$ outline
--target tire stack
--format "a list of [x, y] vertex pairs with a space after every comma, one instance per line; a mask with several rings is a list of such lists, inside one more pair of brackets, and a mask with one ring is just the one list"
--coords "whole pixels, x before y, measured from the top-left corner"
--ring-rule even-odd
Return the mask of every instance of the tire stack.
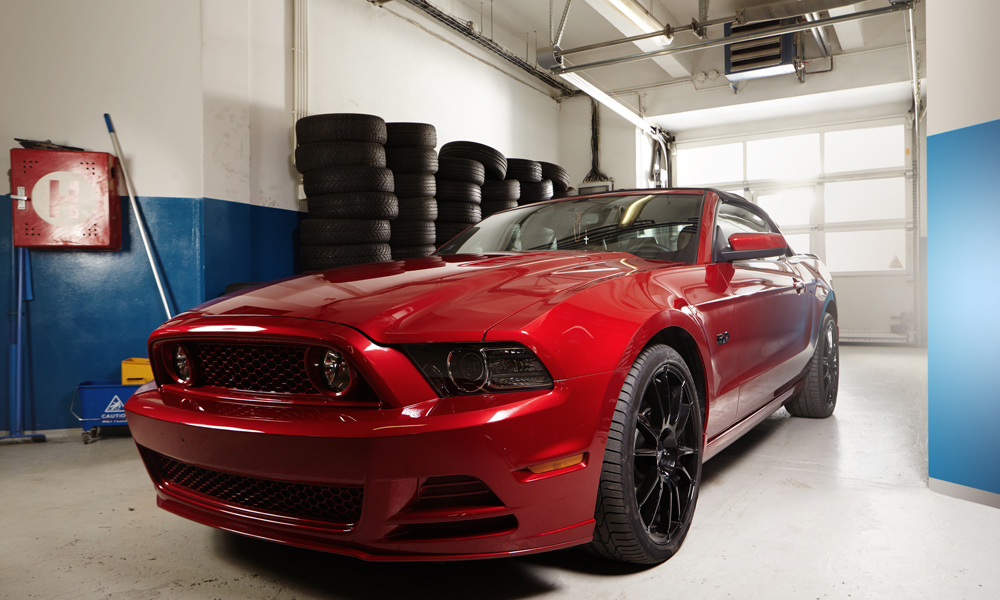
[[[567, 172], [557, 165], [524, 159], [508, 159], [508, 180], [517, 180], [520, 186], [520, 195], [516, 203], [520, 205], [529, 204], [548, 200], [554, 198], [556, 189], [564, 192], [568, 187], [569, 181]], [[513, 206], [506, 206], [503, 208], [510, 208]]]
[[507, 159], [507, 171], [503, 180], [492, 180], [485, 183], [483, 187], [483, 199], [482, 208], [483, 218], [503, 210], [517, 206], [521, 193], [521, 186], [520, 181], [525, 175], [526, 170], [530, 170], [530, 166], [526, 166], [528, 162], [521, 159]]
[[468, 141], [453, 141], [442, 146], [440, 153], [440, 166], [437, 177], [438, 218], [436, 222], [436, 245], [440, 246], [482, 219], [483, 186], [493, 181], [504, 181], [507, 169], [507, 160], [500, 152], [486, 145]]
[[575, 191], [570, 185], [570, 178], [568, 172], [562, 167], [556, 164], [545, 162], [539, 162], [542, 170], [542, 179], [551, 181], [553, 189], [553, 198], [560, 198], [575, 195]]
[[387, 140], [385, 146], [388, 168], [394, 173], [395, 191], [399, 205], [399, 216], [391, 224], [390, 245], [393, 259], [429, 256], [435, 249], [436, 230], [434, 222], [438, 215], [435, 174], [439, 167], [439, 160], [435, 148], [437, 144], [436, 128], [428, 123], [387, 123]]
[[392, 172], [386, 168], [385, 144], [387, 133], [385, 121], [379, 117], [365, 114], [335, 113], [303, 117], [295, 124], [298, 143], [295, 153], [296, 168], [302, 173], [309, 214], [300, 224], [300, 268], [305, 272], [355, 264], [391, 260], [390, 239], [390, 221], [399, 214]]

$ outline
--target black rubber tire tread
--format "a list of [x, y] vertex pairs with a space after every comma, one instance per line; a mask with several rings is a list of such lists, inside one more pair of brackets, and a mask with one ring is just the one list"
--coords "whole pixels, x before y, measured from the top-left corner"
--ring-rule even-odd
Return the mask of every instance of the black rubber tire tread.
[[538, 182], [542, 180], [542, 168], [539, 162], [526, 159], [507, 159], [508, 168], [505, 179], [512, 180]]
[[[635, 451], [631, 447], [635, 434], [636, 411], [643, 392], [642, 381], [646, 376], [644, 370], [655, 369], [667, 359], [681, 366], [693, 388], [694, 380], [683, 358], [672, 347], [656, 344], [644, 349], [636, 359], [627, 376], [617, 401], [610, 429], [603, 462], [595, 516], [595, 527], [593, 540], [585, 549], [596, 555], [615, 560], [636, 564], [658, 564], [670, 558], [680, 547], [691, 524], [670, 547], [657, 545], [648, 539], [633, 502], [635, 493], [630, 465], [634, 459], [625, 460]], [[692, 412], [692, 418], [696, 418], [699, 434], [701, 430], [700, 400], [693, 403], [698, 409]], [[700, 479], [700, 462], [696, 479]], [[698, 444], [703, 443], [699, 435]], [[698, 500], [695, 493], [694, 504]]]
[[439, 156], [439, 168], [437, 174], [440, 179], [444, 179], [467, 182], [482, 186], [486, 180], [486, 173], [485, 168], [481, 162], [471, 159], [456, 157], [445, 157]]
[[521, 195], [519, 199], [519, 204], [529, 204], [552, 199], [554, 192], [551, 180], [544, 179], [540, 182], [521, 182]]
[[418, 147], [434, 149], [437, 145], [437, 136], [436, 129], [432, 124], [407, 122], [391, 122], [387, 124], [387, 139], [385, 143], [387, 148], [400, 148], [404, 147], [411, 148]]
[[437, 172], [439, 167], [437, 152], [433, 148], [415, 147], [385, 147], [387, 167], [396, 174], [403, 173], [427, 173], [432, 174]]
[[556, 164], [539, 161], [542, 168], [542, 178], [552, 180], [555, 191], [565, 191], [569, 189], [571, 185], [568, 172], [562, 167]]
[[499, 180], [506, 179], [507, 161], [503, 154], [494, 148], [476, 142], [466, 141], [453, 141], [443, 145], [440, 152], [440, 157], [449, 157], [453, 156], [475, 160], [483, 164], [487, 179], [494, 179]]
[[394, 194], [381, 192], [355, 192], [349, 193], [314, 196], [307, 198], [308, 215], [310, 219], [382, 219], [391, 220], [397, 218], [399, 211], [399, 202]]
[[398, 203], [399, 207], [397, 221], [435, 221], [438, 216], [438, 204], [435, 198], [431, 197], [429, 198], [407, 198], [401, 199]]
[[512, 180], [488, 181], [482, 186], [482, 197], [483, 201], [512, 201], [517, 202], [521, 195], [521, 185], [519, 181], [511, 179]]
[[298, 144], [327, 141], [365, 141], [385, 144], [387, 136], [387, 130], [385, 120], [375, 115], [348, 113], [330, 113], [304, 117], [299, 119], [296, 124], [296, 136]]
[[435, 222], [436, 228], [436, 239], [435, 243], [438, 248], [464, 231], [471, 226], [469, 223], [460, 223], [444, 222], [439, 220]]
[[392, 172], [388, 169], [375, 167], [339, 167], [309, 171], [303, 175], [303, 186], [307, 196], [313, 196], [357, 192], [377, 192], [392, 193], [394, 189], [394, 181]]
[[392, 255], [394, 260], [397, 260], [409, 258], [417, 258], [430, 256], [437, 248], [432, 244], [427, 245], [409, 246], [392, 246]]
[[437, 187], [435, 177], [432, 173], [399, 173], [395, 175], [395, 192], [398, 198], [417, 198], [432, 197], [436, 195]]
[[[826, 418], [832, 415], [835, 409], [839, 385], [839, 347], [838, 330], [834, 319], [830, 313], [825, 313], [821, 322], [820, 335], [816, 348], [808, 366], [804, 388], [795, 396], [787, 401], [784, 406], [792, 416], [810, 418]], [[834, 358], [837, 364], [836, 373], [832, 382], [832, 399], [828, 397], [828, 390], [824, 381], [823, 372], [827, 349], [824, 344], [824, 337], [827, 331], [831, 326], [834, 343], [834, 352], [838, 353]]]
[[390, 221], [386, 220], [354, 219], [305, 219], [300, 224], [300, 241], [303, 246], [312, 245], [338, 245], [368, 243], [386, 243], [390, 241]]
[[391, 232], [390, 245], [395, 246], [420, 246], [433, 244], [436, 238], [436, 229], [433, 221], [398, 221], [391, 224]]
[[390, 246], [386, 243], [367, 243], [363, 244], [329, 245], [302, 246], [300, 250], [300, 266], [302, 271], [313, 271], [357, 264], [391, 261], [392, 257]]
[[443, 202], [438, 207], [438, 218], [443, 221], [453, 223], [460, 223], [475, 224], [482, 220], [482, 211], [480, 205], [476, 203], [460, 202]]
[[472, 183], [449, 180], [438, 178], [436, 196], [439, 202], [439, 215], [441, 203], [446, 202], [468, 202], [476, 204], [481, 203], [482, 197], [482, 187]]
[[578, 195], [578, 190], [571, 187], [564, 191], [554, 190], [553, 199], [561, 198], [574, 197]]
[[295, 151], [295, 165], [297, 170], [302, 173], [324, 168], [362, 166], [386, 168], [386, 149], [380, 144], [372, 142], [342, 141], [335, 142], [317, 142], [298, 145]]
[[482, 217], [484, 218], [501, 211], [519, 206], [516, 200], [500, 201], [486, 201], [484, 200], [481, 206], [482, 210]]

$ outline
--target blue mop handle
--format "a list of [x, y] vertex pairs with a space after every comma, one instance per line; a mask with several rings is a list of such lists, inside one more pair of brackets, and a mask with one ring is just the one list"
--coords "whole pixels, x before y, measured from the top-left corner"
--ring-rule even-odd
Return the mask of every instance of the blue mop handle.
[[136, 218], [136, 222], [150, 265], [157, 288], [168, 320], [173, 317], [169, 306], [164, 288], [148, 237], [132, 186], [131, 181], [124, 163], [124, 156], [109, 113], [105, 113], [104, 116], [111, 139], [117, 156], [131, 206]]

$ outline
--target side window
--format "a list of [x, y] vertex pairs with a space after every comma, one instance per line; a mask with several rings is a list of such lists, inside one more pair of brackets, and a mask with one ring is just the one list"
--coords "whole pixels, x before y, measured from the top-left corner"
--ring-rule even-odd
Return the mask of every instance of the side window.
[[766, 220], [757, 214], [746, 208], [737, 204], [729, 203], [720, 203], [718, 211], [715, 245], [717, 250], [729, 250], [728, 237], [735, 233], [768, 233], [773, 231]]

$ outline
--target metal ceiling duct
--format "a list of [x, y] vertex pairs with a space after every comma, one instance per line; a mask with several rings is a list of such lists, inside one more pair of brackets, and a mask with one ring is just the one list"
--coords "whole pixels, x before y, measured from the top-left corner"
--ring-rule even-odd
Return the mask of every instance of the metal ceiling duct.
[[777, 20], [806, 15], [836, 8], [857, 4], [862, 0], [786, 0], [757, 6], [741, 8], [736, 11], [737, 24], [742, 25], [755, 22]]

